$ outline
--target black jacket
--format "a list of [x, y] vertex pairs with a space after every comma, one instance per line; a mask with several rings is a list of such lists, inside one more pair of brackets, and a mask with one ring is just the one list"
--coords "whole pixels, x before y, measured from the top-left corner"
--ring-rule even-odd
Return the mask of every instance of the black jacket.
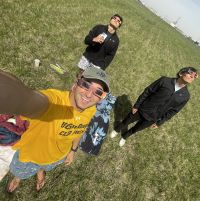
[[157, 125], [161, 125], [162, 124], [166, 121], [168, 120], [182, 109], [189, 99], [190, 95], [186, 86], [175, 92], [175, 78], [161, 77], [161, 78], [157, 80], [147, 87], [144, 91], [138, 98], [138, 99], [133, 107], [137, 108], [140, 114], [146, 119], [150, 121], [154, 121]]
[[[95, 65], [100, 67], [100, 68], [104, 70], [106, 69], [113, 59], [116, 53], [119, 43], [119, 39], [116, 33], [116, 32], [113, 34], [109, 34], [107, 33], [108, 29], [108, 26], [106, 25], [98, 25], [94, 27], [85, 38], [85, 44], [88, 45], [84, 53], [83, 54], [87, 59]], [[107, 38], [105, 39], [104, 43], [101, 44], [93, 42], [92, 39], [102, 33], [104, 33], [108, 34]]]

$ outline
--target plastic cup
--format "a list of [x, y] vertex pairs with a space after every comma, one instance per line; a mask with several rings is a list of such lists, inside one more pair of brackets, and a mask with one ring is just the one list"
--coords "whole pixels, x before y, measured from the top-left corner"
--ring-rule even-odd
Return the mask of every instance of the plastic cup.
[[38, 68], [41, 62], [39, 59], [35, 59], [34, 61], [34, 65], [37, 69]]

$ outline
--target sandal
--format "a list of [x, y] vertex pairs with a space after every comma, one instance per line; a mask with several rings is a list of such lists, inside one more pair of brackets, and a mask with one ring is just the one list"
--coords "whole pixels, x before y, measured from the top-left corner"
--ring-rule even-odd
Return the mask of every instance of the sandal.
[[44, 170], [39, 170], [37, 173], [37, 178], [36, 187], [36, 191], [39, 192], [43, 187], [45, 183], [45, 179], [46, 173]]
[[7, 188], [7, 192], [9, 193], [13, 193], [19, 185], [20, 181], [21, 181], [20, 178], [16, 177], [15, 177], [8, 183]]

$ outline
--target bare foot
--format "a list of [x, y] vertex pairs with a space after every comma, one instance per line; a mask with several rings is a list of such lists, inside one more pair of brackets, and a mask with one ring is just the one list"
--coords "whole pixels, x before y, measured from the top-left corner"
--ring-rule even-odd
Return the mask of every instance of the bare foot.
[[16, 177], [15, 177], [8, 183], [7, 188], [7, 192], [11, 193], [15, 191], [15, 189], [19, 186], [20, 180], [21, 182], [20, 178]]
[[39, 192], [43, 187], [45, 183], [45, 178], [46, 172], [44, 170], [40, 170], [37, 172], [37, 176], [36, 191], [38, 191]]

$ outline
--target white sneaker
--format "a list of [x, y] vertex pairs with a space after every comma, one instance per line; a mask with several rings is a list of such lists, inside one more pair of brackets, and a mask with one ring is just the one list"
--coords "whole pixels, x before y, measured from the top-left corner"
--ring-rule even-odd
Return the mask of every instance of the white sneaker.
[[114, 130], [110, 133], [110, 137], [113, 138], [117, 136], [119, 134]]
[[126, 141], [125, 139], [121, 138], [120, 142], [119, 143], [120, 148], [121, 147], [124, 146], [124, 145]]

